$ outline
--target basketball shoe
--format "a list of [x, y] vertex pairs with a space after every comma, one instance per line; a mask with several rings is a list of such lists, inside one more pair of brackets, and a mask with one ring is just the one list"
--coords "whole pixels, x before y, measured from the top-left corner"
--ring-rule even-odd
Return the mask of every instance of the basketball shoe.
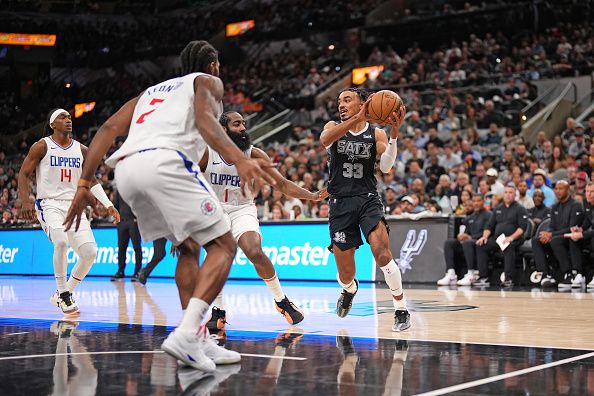
[[300, 323], [304, 318], [303, 312], [292, 302], [291, 302], [286, 295], [280, 302], [275, 302], [276, 310], [283, 315], [287, 322], [292, 325]]
[[225, 325], [229, 323], [226, 322], [226, 311], [215, 306], [213, 306], [211, 310], [211, 316], [207, 322], [206, 325], [211, 334], [216, 334], [220, 331], [225, 329]]
[[391, 331], [398, 332], [406, 330], [411, 327], [410, 317], [410, 313], [406, 310], [403, 310], [399, 309], [395, 311], [395, 322]]
[[181, 361], [183, 364], [208, 373], [213, 373], [216, 369], [216, 363], [205, 354], [205, 346], [206, 336], [202, 326], [196, 334], [178, 329], [175, 329], [165, 340], [161, 346], [162, 350]]
[[79, 312], [79, 309], [70, 291], [65, 291], [60, 294], [57, 290], [50, 298], [50, 303], [57, 306], [61, 309], [63, 313], [68, 314], [75, 314]]
[[339, 317], [343, 318], [347, 316], [350, 311], [352, 307], [352, 301], [358, 290], [359, 283], [355, 278], [354, 280], [358, 289], [354, 293], [350, 293], [346, 290], [344, 288], [337, 302], [336, 309], [336, 313]]

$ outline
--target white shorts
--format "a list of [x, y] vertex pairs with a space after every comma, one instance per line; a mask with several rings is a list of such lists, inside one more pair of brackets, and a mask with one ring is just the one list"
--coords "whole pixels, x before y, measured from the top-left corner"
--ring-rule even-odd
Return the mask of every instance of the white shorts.
[[257, 208], [255, 204], [250, 204], [248, 205], [237, 206], [229, 205], [223, 205], [224, 210], [229, 216], [231, 223], [231, 231], [236, 242], [238, 242], [240, 237], [246, 232], [253, 231], [261, 235], [257, 213]]
[[[37, 217], [45, 233], [52, 242], [52, 234], [58, 232], [65, 232], [63, 223], [71, 203], [71, 200], [39, 199], [35, 202]], [[85, 213], [83, 213], [78, 231], [74, 230], [74, 225], [66, 234], [70, 245], [76, 252], [84, 244], [89, 242], [96, 243], [88, 220]]]
[[215, 195], [195, 164], [180, 152], [164, 149], [145, 150], [125, 158], [116, 164], [115, 175], [118, 190], [122, 197], [129, 205], [137, 218], [139, 229], [146, 242], [165, 237], [177, 246], [190, 237], [202, 246], [230, 231], [230, 222]]

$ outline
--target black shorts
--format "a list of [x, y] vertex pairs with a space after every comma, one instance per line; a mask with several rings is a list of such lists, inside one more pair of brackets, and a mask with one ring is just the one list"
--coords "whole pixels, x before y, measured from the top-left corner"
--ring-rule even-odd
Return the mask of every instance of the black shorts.
[[376, 228], [380, 221], [383, 221], [389, 231], [384, 215], [384, 207], [378, 195], [370, 193], [369, 194], [347, 197], [331, 197], [329, 201], [330, 210], [329, 217], [329, 227], [331, 243], [328, 248], [332, 251], [333, 245], [344, 251], [354, 247], [357, 248], [363, 244], [361, 233], [362, 232], [367, 242], [369, 234]]

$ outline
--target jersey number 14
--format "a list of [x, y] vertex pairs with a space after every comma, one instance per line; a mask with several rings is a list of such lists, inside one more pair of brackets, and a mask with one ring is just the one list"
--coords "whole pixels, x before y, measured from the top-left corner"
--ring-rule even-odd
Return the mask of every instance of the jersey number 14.
[[66, 180], [69, 184], [71, 181], [71, 175], [72, 171], [71, 169], [61, 168], [61, 182], [65, 182]]

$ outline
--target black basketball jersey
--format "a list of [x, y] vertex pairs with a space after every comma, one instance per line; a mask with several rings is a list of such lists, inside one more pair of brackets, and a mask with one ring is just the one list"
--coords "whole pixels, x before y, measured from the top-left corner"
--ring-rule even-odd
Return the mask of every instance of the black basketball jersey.
[[376, 150], [375, 131], [367, 122], [365, 128], [360, 132], [356, 134], [349, 132], [333, 143], [329, 150], [329, 167], [330, 179], [328, 185], [328, 192], [333, 196], [353, 196], [377, 192], [375, 172]]

